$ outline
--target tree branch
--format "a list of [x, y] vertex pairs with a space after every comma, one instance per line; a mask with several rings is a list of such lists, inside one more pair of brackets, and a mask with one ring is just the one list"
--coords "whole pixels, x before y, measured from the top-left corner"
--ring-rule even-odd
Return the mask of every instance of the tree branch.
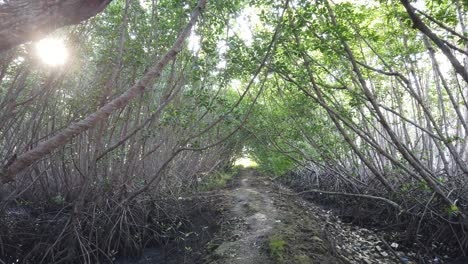
[[468, 74], [466, 70], [460, 62], [456, 58], [452, 53], [449, 47], [445, 44], [443, 40], [438, 37], [421, 19], [416, 13], [415, 8], [410, 4], [408, 0], [399, 0], [405, 8], [409, 16], [413, 23], [413, 27], [421, 31], [425, 35], [431, 39], [441, 50], [448, 59], [454, 68], [457, 73], [463, 78], [466, 83], [468, 83]]
[[28, 41], [39, 39], [59, 28], [69, 25], [75, 24], [88, 19], [103, 11], [112, 0], [63, 0], [59, 1], [41, 0], [7, 0], [0, 4], [0, 52], [1, 52]]

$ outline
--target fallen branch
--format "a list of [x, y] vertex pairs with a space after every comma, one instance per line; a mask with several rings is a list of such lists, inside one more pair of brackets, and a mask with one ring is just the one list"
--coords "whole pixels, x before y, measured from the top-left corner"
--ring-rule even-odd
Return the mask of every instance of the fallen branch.
[[346, 193], [326, 191], [314, 189], [309, 189], [311, 190], [308, 190], [296, 193], [283, 193], [281, 194], [290, 195], [295, 195], [297, 196], [310, 193], [316, 193], [332, 195], [346, 196], [353, 197], [363, 198], [377, 200], [384, 202], [399, 210], [400, 211], [404, 211], [402, 207], [395, 202], [385, 198], [376, 196], [361, 194]]

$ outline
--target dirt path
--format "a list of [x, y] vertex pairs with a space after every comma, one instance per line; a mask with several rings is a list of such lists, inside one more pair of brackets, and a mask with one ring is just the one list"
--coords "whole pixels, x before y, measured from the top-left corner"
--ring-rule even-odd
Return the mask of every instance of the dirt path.
[[281, 197], [280, 192], [275, 192], [271, 182], [267, 179], [259, 176], [252, 170], [243, 170], [237, 182], [237, 187], [226, 192], [225, 212], [223, 225], [225, 229], [221, 232], [218, 243], [207, 263], [259, 264], [280, 263], [343, 263], [339, 257], [334, 256], [333, 250], [328, 250], [332, 246], [324, 240], [316, 224], [302, 214], [303, 208], [299, 208], [286, 197]]
[[[393, 255], [393, 252], [385, 249], [385, 245], [373, 231], [345, 224], [328, 212], [296, 196], [286, 195], [290, 190], [272, 183], [268, 178], [260, 175], [255, 171], [246, 169], [241, 172], [239, 177], [233, 181], [234, 187], [224, 191], [223, 214], [221, 229], [209, 245], [212, 253], [202, 262], [213, 264], [229, 263], [236, 264], [284, 264], [288, 263], [301, 264], [311, 263], [330, 264], [358, 263], [371, 264], [381, 264], [402, 263]], [[404, 262], [409, 264], [414, 263], [408, 258], [403, 258]]]
[[[252, 171], [243, 171], [241, 176], [240, 186], [230, 191], [227, 196], [226, 206], [228, 219], [226, 219], [230, 230], [226, 233], [229, 233], [230, 239], [221, 243], [214, 253], [215, 260], [211, 263], [234, 263], [238, 264], [259, 263], [273, 263], [264, 249], [264, 243], [271, 233], [274, 225], [277, 220], [277, 211], [273, 205], [273, 201], [267, 193], [259, 192], [259, 189], [252, 186]], [[256, 182], [255, 186], [265, 183]]]

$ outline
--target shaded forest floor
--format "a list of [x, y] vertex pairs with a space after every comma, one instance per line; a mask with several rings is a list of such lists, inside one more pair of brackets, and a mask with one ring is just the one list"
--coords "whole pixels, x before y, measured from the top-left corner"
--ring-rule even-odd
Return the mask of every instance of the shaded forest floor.
[[243, 170], [233, 183], [233, 187], [227, 193], [223, 207], [225, 208], [221, 224], [222, 228], [210, 245], [213, 249], [212, 253], [206, 259], [206, 263], [237, 263], [241, 264], [264, 263], [343, 263], [325, 236], [314, 218], [308, 215], [308, 211], [289, 197], [282, 195], [270, 180], [258, 175], [252, 170]]
[[[117, 261], [122, 264], [165, 263], [253, 264], [320, 263], [340, 264], [351, 263], [355, 264], [400, 263], [421, 263], [416, 254], [387, 238], [389, 234], [342, 222], [334, 213], [295, 195], [293, 191], [274, 182], [252, 169], [243, 169], [224, 189], [212, 192], [204, 198], [196, 198], [207, 203], [205, 209], [212, 213], [203, 220], [205, 224], [217, 225], [210, 227], [210, 238], [199, 241], [193, 241], [177, 251], [162, 252], [158, 249], [146, 249], [138, 261]], [[427, 255], [423, 263], [450, 263]]]

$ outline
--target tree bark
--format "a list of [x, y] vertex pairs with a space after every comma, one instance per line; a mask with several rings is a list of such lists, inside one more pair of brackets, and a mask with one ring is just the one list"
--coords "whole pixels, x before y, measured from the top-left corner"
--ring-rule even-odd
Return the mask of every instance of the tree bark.
[[79, 122], [71, 124], [56, 135], [45, 141], [40, 143], [34, 148], [18, 156], [8, 167], [4, 167], [0, 172], [0, 182], [5, 183], [12, 182], [17, 174], [35, 162], [53, 151], [59, 147], [64, 145], [74, 137], [95, 126], [107, 118], [112, 113], [118, 109], [125, 107], [128, 103], [138, 95], [143, 93], [147, 87], [153, 84], [154, 80], [158, 78], [167, 64], [175, 58], [182, 48], [185, 41], [189, 35], [199, 16], [206, 4], [206, 0], [200, 0], [196, 8], [195, 8], [187, 25], [178, 37], [169, 51], [133, 86], [128, 90]]
[[113, 0], [5, 0], [0, 3], [0, 52], [1, 52], [28, 41], [39, 39], [59, 28], [69, 25], [76, 24], [89, 18], [94, 16], [103, 10]]
[[468, 73], [464, 67], [452, 53], [449, 47], [426, 25], [416, 13], [414, 8], [408, 0], [399, 0], [405, 8], [409, 16], [413, 23], [413, 27], [419, 30], [436, 44], [447, 58], [450, 62], [455, 70], [463, 79], [468, 84]]

